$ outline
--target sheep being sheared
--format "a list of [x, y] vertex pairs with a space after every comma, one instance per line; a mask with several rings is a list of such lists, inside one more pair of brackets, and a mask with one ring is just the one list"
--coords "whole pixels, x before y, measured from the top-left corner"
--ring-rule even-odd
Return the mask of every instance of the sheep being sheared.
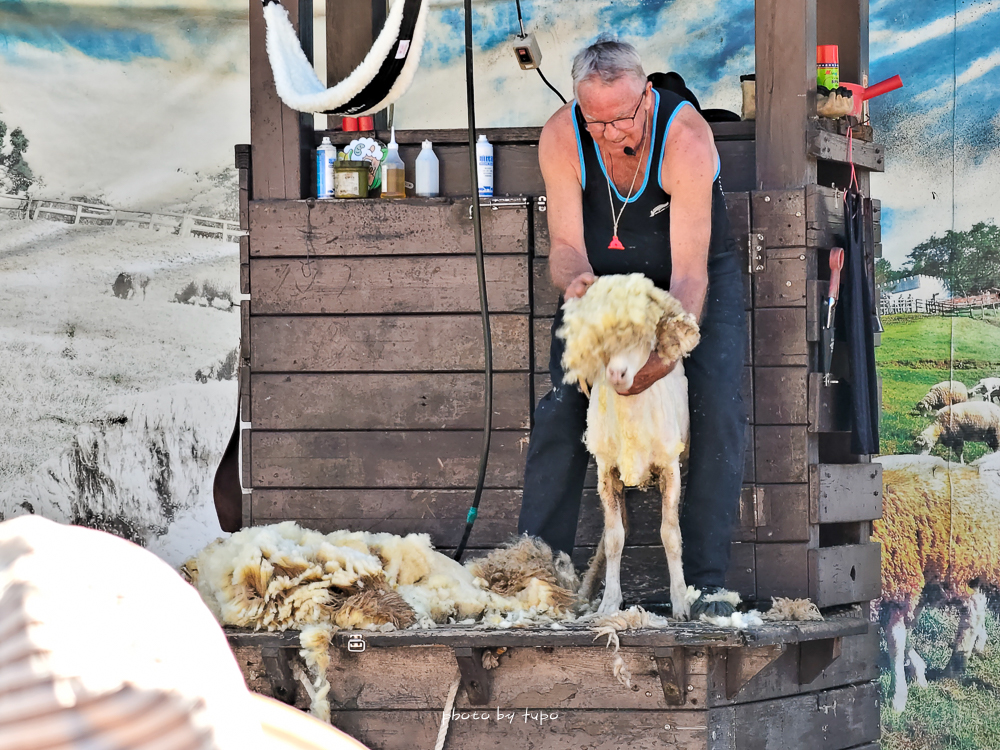
[[937, 457], [924, 458], [887, 456], [878, 459], [883, 465], [883, 516], [873, 524], [873, 539], [882, 544], [882, 593], [878, 610], [886, 638], [892, 676], [891, 707], [899, 713], [905, 708], [908, 694], [907, 671], [919, 686], [926, 687], [925, 662], [907, 642], [907, 636], [926, 604], [952, 604], [960, 608], [959, 628], [945, 676], [955, 676], [963, 672], [969, 655], [986, 647], [986, 590], [995, 590], [1000, 584], [1000, 497], [982, 464], [966, 467], [951, 466]]
[[964, 442], [986, 442], [992, 452], [1000, 449], [1000, 406], [992, 403], [976, 401], [951, 405], [940, 409], [933, 423], [915, 438], [915, 443], [922, 455], [927, 455], [937, 443], [954, 450], [960, 463], [964, 463]]
[[[645, 487], [657, 481], [662, 497], [661, 539], [666, 552], [673, 617], [686, 619], [690, 609], [682, 567], [679, 516], [681, 455], [686, 453], [689, 431], [687, 383], [681, 359], [699, 343], [699, 330], [695, 317], [684, 310], [680, 302], [640, 273], [624, 275], [606, 275], [598, 278], [582, 297], [568, 300], [563, 306], [564, 322], [555, 334], [567, 342], [562, 359], [566, 383], [579, 383], [584, 391], [591, 386], [584, 442], [597, 461], [598, 489], [604, 511], [605, 527], [598, 549], [583, 582], [581, 595], [588, 599], [592, 596], [601, 564], [606, 561], [605, 591], [598, 613], [604, 615], [618, 611], [621, 605], [620, 566], [625, 537], [625, 486]], [[637, 395], [621, 396], [618, 391], [627, 391], [653, 350], [666, 362], [678, 361], [674, 370]]]
[[970, 395], [965, 385], [959, 381], [952, 380], [938, 383], [931, 387], [921, 401], [916, 404], [913, 411], [918, 414], [935, 412], [943, 407], [968, 401]]

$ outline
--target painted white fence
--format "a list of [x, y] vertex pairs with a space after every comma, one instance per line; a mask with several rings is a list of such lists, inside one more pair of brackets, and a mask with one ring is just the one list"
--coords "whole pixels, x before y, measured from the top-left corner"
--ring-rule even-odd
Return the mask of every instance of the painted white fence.
[[75, 201], [55, 200], [0, 194], [0, 210], [31, 220], [52, 220], [72, 224], [84, 224], [102, 226], [130, 226], [169, 232], [182, 237], [196, 237], [237, 243], [248, 232], [239, 228], [239, 222], [217, 218], [186, 214], [135, 211]]

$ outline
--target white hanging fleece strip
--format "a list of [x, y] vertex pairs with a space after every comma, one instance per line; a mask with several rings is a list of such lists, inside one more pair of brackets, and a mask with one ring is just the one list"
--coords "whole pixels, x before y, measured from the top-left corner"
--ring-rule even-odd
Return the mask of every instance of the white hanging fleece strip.
[[[367, 56], [349, 76], [332, 88], [326, 88], [320, 81], [304, 52], [286, 9], [276, 0], [266, 0], [263, 9], [266, 26], [266, 48], [279, 97], [288, 106], [297, 111], [355, 116], [371, 114], [385, 108], [399, 98], [410, 85], [418, 67], [425, 33], [427, 0], [395, 0], [390, 8], [384, 25]], [[402, 38], [409, 30], [404, 23], [404, 10], [417, 14], [411, 38]]]

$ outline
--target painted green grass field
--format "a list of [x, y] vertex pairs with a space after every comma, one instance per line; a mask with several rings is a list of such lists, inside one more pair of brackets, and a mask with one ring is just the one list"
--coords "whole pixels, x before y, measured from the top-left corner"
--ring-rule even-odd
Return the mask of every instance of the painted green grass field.
[[[933, 384], [953, 378], [971, 387], [983, 377], [1000, 376], [1000, 319], [947, 318], [921, 315], [883, 316], [884, 331], [876, 356], [882, 381], [881, 453], [886, 454], [915, 453], [914, 437], [933, 421], [931, 415], [913, 415], [911, 410]], [[882, 701], [882, 750], [1000, 750], [1000, 623], [992, 612], [988, 619], [989, 642], [984, 654], [972, 656], [965, 679], [931, 679], [927, 689], [911, 688], [905, 712], [896, 714]], [[929, 677], [947, 664], [958, 623], [958, 611], [952, 608], [925, 608], [914, 630], [911, 643], [927, 662]], [[981, 443], [969, 443], [965, 450], [966, 462], [980, 458], [988, 449]], [[957, 457], [938, 446], [932, 453], [948, 460]], [[883, 696], [888, 694], [889, 676], [883, 664]]]

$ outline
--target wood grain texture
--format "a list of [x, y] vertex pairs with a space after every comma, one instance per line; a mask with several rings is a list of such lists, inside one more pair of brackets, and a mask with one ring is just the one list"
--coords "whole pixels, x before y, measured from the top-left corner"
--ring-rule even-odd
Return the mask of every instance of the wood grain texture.
[[[304, 374], [259, 374], [252, 377], [254, 429], [273, 430], [468, 429], [481, 429], [484, 423], [483, 410], [485, 377], [478, 373], [333, 374]], [[528, 373], [495, 373], [493, 380], [493, 429], [527, 429], [529, 414]]]
[[788, 544], [756, 544], [756, 577], [758, 599], [766, 602], [772, 597], [780, 596], [794, 598], [810, 597], [810, 580], [808, 560], [808, 552], [806, 543]]
[[763, 484], [788, 483], [804, 483], [808, 481], [808, 466], [811, 455], [809, 439], [806, 426], [782, 425], [774, 426], [760, 425], [754, 427], [756, 451], [756, 482]]
[[[707, 750], [705, 721], [687, 723], [692, 713], [680, 710], [666, 711], [562, 710], [557, 717], [540, 724], [533, 711], [525, 722], [522, 709], [509, 723], [501, 724], [494, 720], [497, 708], [493, 707], [492, 719], [476, 721], [470, 718], [453, 720], [449, 727], [447, 747], [464, 750], [493, 750], [497, 747], [522, 748], [543, 747], [547, 750], [620, 750], [625, 747], [635, 750], [659, 750], [666, 748], [681, 750]], [[370, 747], [380, 750], [409, 750], [434, 747], [440, 721], [440, 711], [336, 711], [330, 716], [334, 725]]]
[[[383, 314], [406, 313], [474, 313], [480, 310], [476, 262], [474, 256], [381, 258], [251, 259], [253, 309], [255, 314]], [[487, 257], [484, 263], [490, 312], [528, 312], [527, 259], [523, 256], [503, 255]]]
[[847, 432], [851, 431], [852, 415], [850, 397], [850, 386], [846, 381], [834, 379], [828, 384], [824, 381], [823, 373], [810, 373], [809, 378], [809, 432]]
[[807, 396], [808, 390], [808, 372], [806, 367], [756, 367], [754, 373], [754, 422], [759, 425], [792, 424], [806, 424], [808, 420]]
[[[253, 201], [249, 208], [253, 229], [248, 250], [253, 257], [314, 256], [452, 255], [474, 253], [473, 225], [469, 215], [471, 200], [443, 198], [409, 198], [391, 201], [377, 199], [346, 201]], [[528, 250], [528, 209], [524, 207], [482, 211], [484, 253], [526, 254]]]
[[[305, 316], [253, 317], [249, 322], [253, 345], [250, 351], [252, 372], [324, 372], [475, 371], [484, 368], [481, 318], [476, 315], [448, 316], [383, 316], [363, 317]], [[528, 370], [528, 317], [521, 315], [491, 315], [494, 368], [498, 371]]]
[[809, 486], [805, 484], [762, 484], [757, 486], [762, 490], [765, 509], [765, 524], [756, 528], [756, 540], [761, 543], [800, 541], [804, 542], [810, 539], [809, 498]]
[[[475, 486], [481, 446], [481, 435], [479, 431], [267, 432], [253, 431], [252, 436], [252, 487], [319, 488], [466, 488]], [[526, 433], [519, 431], [496, 431], [492, 436], [486, 486], [492, 488], [519, 488], [522, 482], [526, 443]]]
[[812, 750], [842, 750], [879, 739], [879, 686], [876, 681], [817, 693], [736, 706], [737, 750], [768, 750], [776, 748], [808, 747]]
[[765, 270], [754, 274], [754, 307], [803, 307], [806, 303], [806, 295], [807, 279], [815, 276], [815, 252], [808, 250], [804, 247], [772, 248], [768, 247], [765, 251]]
[[876, 462], [863, 464], [821, 464], [810, 467], [810, 494], [812, 498], [810, 517], [813, 523], [836, 523], [879, 519], [882, 514], [882, 465]]
[[[668, 710], [650, 648], [626, 648], [619, 651], [639, 690], [625, 689], [614, 677], [611, 670], [611, 655], [599, 644], [588, 648], [568, 646], [545, 652], [535, 648], [510, 649], [500, 656], [499, 664], [492, 672], [492, 687], [489, 705], [484, 709], [496, 715], [496, 707], [511, 708], [654, 710]], [[373, 648], [357, 654], [332, 648], [328, 675], [331, 685], [330, 699], [333, 710], [353, 709], [441, 710], [455, 672], [455, 656], [451, 649], [436, 646], [412, 647]], [[696, 711], [706, 704], [707, 655], [688, 658], [691, 691], [685, 709]], [[464, 690], [459, 692], [454, 706], [460, 710], [474, 710]]]
[[806, 338], [806, 308], [764, 308], [754, 310], [754, 366], [806, 366], [808, 362], [808, 344]]
[[874, 543], [821, 548], [809, 550], [809, 572], [813, 589], [812, 598], [819, 608], [872, 600], [881, 594], [881, 544]]
[[816, 106], [816, 0], [758, 0], [755, 4], [756, 142], [756, 188], [769, 190], [799, 187], [816, 182], [816, 166], [803, 149]]
[[857, 169], [865, 169], [875, 172], [883, 172], [885, 168], [884, 160], [885, 154], [885, 149], [883, 145], [857, 140], [853, 140], [851, 147], [851, 152], [849, 156], [847, 137], [842, 135], [818, 129], [812, 129], [808, 137], [808, 154], [816, 158], [841, 163], [848, 164], [852, 161]]

